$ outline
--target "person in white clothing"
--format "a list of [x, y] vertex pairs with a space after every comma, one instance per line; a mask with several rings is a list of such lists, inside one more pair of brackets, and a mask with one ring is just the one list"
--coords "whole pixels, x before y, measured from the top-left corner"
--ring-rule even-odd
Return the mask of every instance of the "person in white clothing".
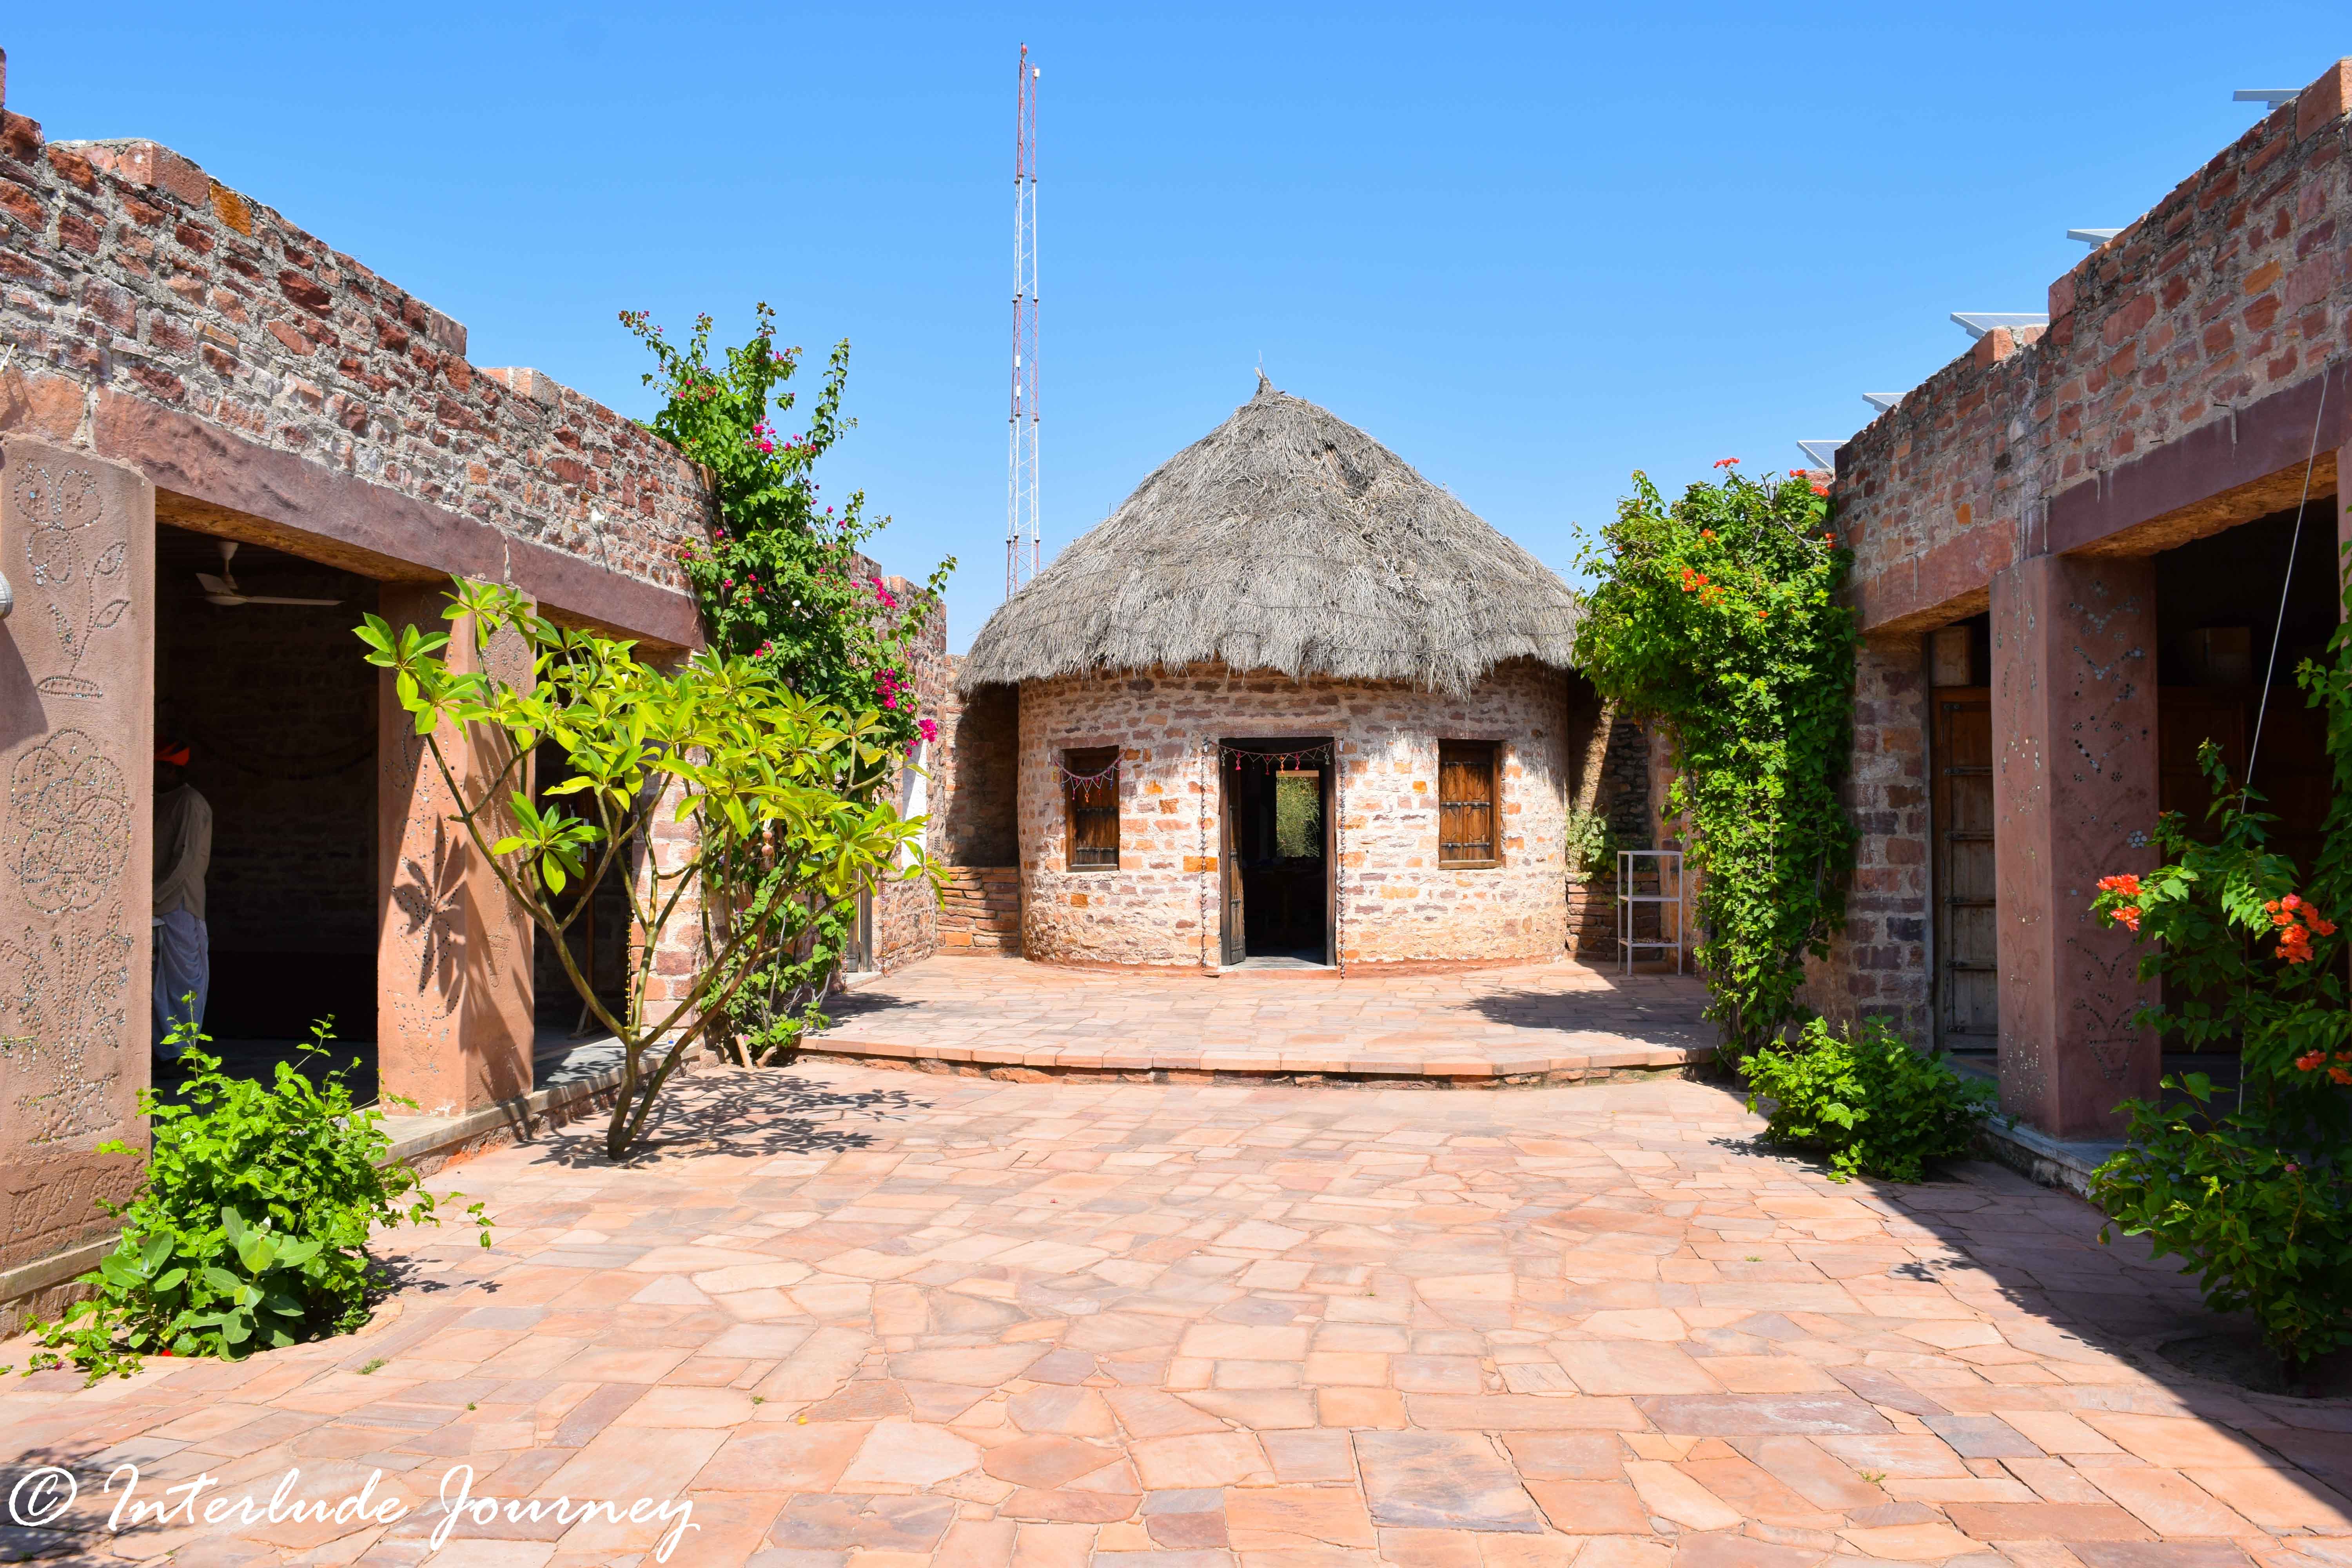
[[184, 1018], [200, 1027], [209, 995], [209, 959], [205, 887], [213, 840], [213, 814], [208, 803], [184, 778], [191, 753], [185, 743], [160, 742], [154, 758], [153, 929], [155, 953], [152, 1004], [154, 1047], [159, 1058], [176, 1058], [181, 1047], [164, 1043], [173, 1023]]

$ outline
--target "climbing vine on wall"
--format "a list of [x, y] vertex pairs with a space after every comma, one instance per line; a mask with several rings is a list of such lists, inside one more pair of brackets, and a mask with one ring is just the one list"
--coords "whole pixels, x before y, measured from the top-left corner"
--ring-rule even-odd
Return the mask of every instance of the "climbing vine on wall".
[[1850, 758], [1856, 634], [1853, 615], [1837, 598], [1852, 559], [1831, 531], [1825, 489], [1799, 469], [1774, 482], [1750, 481], [1725, 458], [1716, 483], [1694, 485], [1670, 504], [1644, 474], [1580, 563], [1595, 580], [1577, 643], [1577, 660], [1602, 694], [1664, 725], [1675, 750], [1669, 808], [1687, 823], [1686, 865], [1696, 875], [1696, 954], [1711, 986], [1708, 1012], [1741, 1056], [1771, 1042], [1802, 1010], [1797, 1001], [1806, 955], [1826, 955], [1829, 936], [1840, 926], [1855, 834], [1837, 791]]
[[[643, 377], [665, 400], [649, 426], [709, 473], [719, 518], [710, 541], [691, 550], [685, 563], [713, 648], [749, 658], [794, 693], [852, 715], [871, 714], [887, 746], [835, 785], [851, 799], [873, 801], [893, 783], [892, 755], [914, 756], [937, 728], [919, 710], [911, 661], [927, 620], [935, 613], [953, 559], [943, 561], [922, 587], [898, 594], [860, 565], [859, 550], [889, 521], [866, 516], [862, 490], [825, 504], [814, 468], [855, 423], [841, 415], [849, 352], [845, 340], [833, 348], [803, 430], [788, 434], [778, 426], [798, 398], [787, 385], [798, 370], [801, 350], [776, 346], [773, 310], [761, 302], [751, 339], [711, 359], [711, 317], [700, 315], [686, 344], [673, 344], [644, 311], [622, 311], [621, 323], [650, 350], [656, 367]], [[740, 961], [752, 971], [732, 992], [731, 1044], [744, 1061], [760, 1060], [823, 1019], [819, 1010], [839, 970], [855, 900], [845, 900], [804, 916], [798, 912]], [[724, 923], [730, 913], [795, 901], [777, 879], [795, 858], [772, 844], [716, 868], [719, 897], [705, 900], [706, 919]], [[727, 948], [724, 931], [712, 932], [714, 952]]]

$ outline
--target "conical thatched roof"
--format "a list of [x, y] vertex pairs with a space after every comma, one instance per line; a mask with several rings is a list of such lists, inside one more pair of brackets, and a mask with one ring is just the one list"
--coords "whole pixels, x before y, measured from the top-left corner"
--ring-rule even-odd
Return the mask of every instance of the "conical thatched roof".
[[1107, 520], [1083, 536], [990, 618], [958, 671], [961, 687], [1211, 662], [1304, 677], [1402, 679], [1461, 693], [1499, 662], [1522, 656], [1567, 668], [1580, 610], [1576, 596], [1553, 573], [1372, 438], [1318, 406], [1276, 390], [1261, 375], [1257, 394], [1220, 427], [1160, 466]]

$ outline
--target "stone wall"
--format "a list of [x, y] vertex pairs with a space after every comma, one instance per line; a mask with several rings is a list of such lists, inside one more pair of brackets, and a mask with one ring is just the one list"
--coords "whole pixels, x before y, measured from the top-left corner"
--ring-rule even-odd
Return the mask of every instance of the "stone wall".
[[[1606, 819], [1616, 847], [1646, 848], [1654, 847], [1654, 822], [1650, 809], [1649, 739], [1643, 725], [1611, 706], [1592, 714], [1576, 787], [1577, 805], [1600, 811]], [[1614, 961], [1620, 958], [1614, 862], [1591, 872], [1570, 869], [1568, 885], [1569, 950], [1585, 959]]]
[[[1920, 384], [1839, 449], [1834, 490], [1836, 525], [1856, 552], [1855, 595], [1868, 630], [1923, 629], [1986, 610], [1991, 574], [2024, 557], [2102, 546], [2144, 554], [2294, 504], [2316, 423], [2325, 473], [2315, 473], [2315, 496], [2334, 491], [2333, 451], [2345, 429], [2342, 388], [2319, 410], [2318, 380], [2352, 343], [2352, 196], [2346, 152], [2352, 147], [2352, 61], [2344, 61], [2268, 116], [2050, 287], [2048, 331], [1995, 331]], [[2118, 541], [2113, 535], [2160, 518], [2165, 536]]]
[[1019, 692], [1015, 687], [989, 685], [967, 694], [950, 688], [941, 710], [941, 747], [936, 805], [941, 819], [937, 848], [945, 864], [960, 867], [1003, 867], [1018, 861], [1017, 785]]
[[[1538, 665], [1517, 663], [1500, 668], [1465, 698], [1386, 682], [1294, 682], [1284, 677], [1206, 666], [1148, 675], [1067, 679], [1024, 685], [1020, 703], [1020, 824], [1025, 953], [1036, 959], [1151, 965], [1213, 965], [1217, 962], [1219, 802], [1213, 748], [1219, 739], [1333, 735], [1339, 743], [1339, 949], [1343, 964], [1553, 958], [1566, 939], [1564, 820], [1570, 769], [1565, 677]], [[1437, 747], [1440, 739], [1495, 739], [1499, 744], [1501, 868], [1457, 870], [1438, 868]], [[1055, 761], [1064, 749], [1100, 746], [1120, 749], [1121, 864], [1115, 871], [1068, 871], [1064, 796]]]
[[999, 868], [953, 868], [948, 873], [939, 921], [940, 951], [943, 953], [1021, 953], [1022, 879], [1017, 865]]
[[696, 640], [677, 551], [705, 530], [706, 493], [693, 466], [633, 422], [531, 369], [482, 370], [467, 362], [465, 326], [153, 142], [46, 142], [36, 121], [0, 110], [0, 339], [15, 348], [0, 386], [0, 429], [22, 429], [138, 465], [163, 492], [165, 520], [207, 522], [212, 532], [279, 525], [326, 536], [305, 552], [380, 577], [430, 577], [446, 570], [520, 582], [551, 610], [682, 643]]
[[1927, 692], [1919, 636], [1891, 635], [1867, 638], [1858, 652], [1853, 763], [1841, 795], [1858, 830], [1857, 861], [1849, 889], [1845, 929], [1833, 939], [1829, 958], [1810, 961], [1802, 1001], [1828, 1018], [1847, 1022], [1877, 1016], [1917, 1044], [1928, 1044], [1931, 979], [1927, 774]]
[[1832, 490], [1834, 527], [1856, 555], [1853, 595], [1866, 638], [1860, 674], [1852, 796], [1862, 837], [1851, 928], [1809, 988], [1825, 1012], [1887, 1014], [1918, 1039], [1932, 1030], [1934, 908], [1925, 810], [1927, 712], [1916, 634], [1991, 610], [1996, 778], [1994, 859], [2003, 1105], [2056, 1135], [2114, 1135], [2116, 1100], [2155, 1085], [2156, 1042], [2129, 1023], [2136, 998], [2126, 940], [2094, 927], [2085, 910], [2097, 875], [2137, 868], [2155, 816], [2156, 677], [2152, 556], [2341, 490], [2342, 457], [2352, 430], [2352, 61], [2339, 61], [2050, 286], [2048, 329], [1990, 332], [1840, 448]]

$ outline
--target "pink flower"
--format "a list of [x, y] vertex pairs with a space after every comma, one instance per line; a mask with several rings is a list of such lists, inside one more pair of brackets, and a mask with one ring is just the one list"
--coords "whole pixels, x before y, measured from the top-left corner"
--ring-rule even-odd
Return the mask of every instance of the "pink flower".
[[937, 727], [935, 721], [926, 718], [919, 721], [918, 727], [923, 740], [927, 742], [936, 740]]

